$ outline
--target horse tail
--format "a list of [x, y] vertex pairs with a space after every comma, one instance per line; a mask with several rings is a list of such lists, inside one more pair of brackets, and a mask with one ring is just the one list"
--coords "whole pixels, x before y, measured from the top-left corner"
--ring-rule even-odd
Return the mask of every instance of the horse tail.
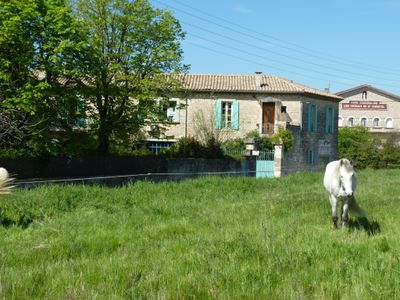
[[1, 168], [0, 166], [0, 195], [5, 195], [10, 194], [12, 189], [14, 186], [10, 184], [12, 184], [14, 180], [14, 178], [10, 178], [8, 172], [5, 168]]
[[354, 197], [353, 197], [351, 201], [349, 201], [349, 208], [350, 212], [359, 217], [367, 217], [367, 215], [365, 211], [360, 207]]

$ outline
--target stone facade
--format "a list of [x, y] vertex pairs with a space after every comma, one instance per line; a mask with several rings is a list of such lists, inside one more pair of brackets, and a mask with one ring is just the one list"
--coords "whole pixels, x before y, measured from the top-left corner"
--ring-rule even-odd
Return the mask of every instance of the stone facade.
[[371, 133], [400, 133], [400, 96], [395, 95], [368, 85], [363, 85], [348, 90], [337, 93], [337, 95], [341, 96], [345, 99], [340, 103], [339, 110], [339, 118], [338, 122], [339, 127], [352, 126], [364, 126], [368, 128]]
[[[201, 89], [196, 86], [183, 97], [170, 100], [177, 103], [179, 109], [175, 110], [174, 118], [176, 122], [169, 127], [165, 134], [165, 141], [174, 141], [183, 137], [200, 136], [202, 126], [209, 128], [216, 127], [215, 116], [219, 114], [217, 104], [223, 102], [234, 103], [237, 110], [237, 126], [230, 126], [230, 128], [222, 128], [221, 133], [225, 139], [230, 138], [244, 137], [247, 133], [256, 130], [262, 135], [268, 135], [276, 133], [282, 128], [290, 130], [293, 135], [293, 147], [288, 151], [275, 151], [279, 157], [275, 157], [276, 175], [282, 175], [297, 171], [312, 170], [320, 170], [329, 162], [338, 158], [337, 142], [338, 138], [338, 103], [343, 98], [325, 92], [312, 89], [281, 79], [273, 81], [267, 78], [263, 86], [265, 90], [249, 87], [234, 90], [232, 84], [228, 84], [226, 89], [222, 86]], [[274, 121], [270, 127], [265, 127], [267, 117]], [[278, 85], [281, 90], [268, 91], [266, 85], [272, 90], [274, 84]], [[272, 111], [273, 116], [266, 116], [267, 107]], [[258, 84], [263, 80], [253, 80]], [[244, 80], [250, 80], [246, 76]]]
[[231, 138], [242, 137], [251, 131], [258, 130], [261, 134], [262, 114], [262, 102], [271, 102], [275, 103], [275, 120], [282, 120], [282, 106], [287, 107], [287, 113], [292, 119], [291, 124], [300, 125], [302, 121], [300, 96], [284, 95], [258, 95], [231, 93], [196, 93], [186, 99], [171, 99], [177, 101], [181, 107], [177, 112], [179, 121], [170, 125], [165, 135], [173, 139], [178, 139], [187, 136], [196, 136], [196, 130], [199, 126], [199, 119], [204, 118], [204, 121], [208, 122], [210, 126], [214, 126], [213, 122], [215, 111], [214, 105], [217, 100], [226, 101], [239, 101], [239, 130], [229, 129], [223, 129], [226, 138]]
[[[166, 133], [170, 140], [175, 140], [187, 136], [195, 136], [199, 134], [195, 131], [198, 127], [199, 114], [203, 115], [204, 119], [210, 126], [214, 126], [213, 120], [215, 112], [214, 105], [217, 100], [239, 101], [239, 130], [223, 129], [224, 138], [231, 138], [242, 137], [251, 131], [257, 130], [261, 134], [262, 112], [262, 102], [272, 102], [275, 106], [275, 125], [274, 132], [278, 132], [279, 126], [291, 131], [294, 137], [292, 150], [282, 153], [282, 161], [280, 167], [280, 174], [284, 175], [293, 172], [303, 170], [318, 170], [322, 168], [330, 161], [337, 159], [338, 155], [337, 138], [338, 102], [296, 95], [260, 95], [225, 93], [197, 93], [186, 99], [173, 99], [181, 104], [186, 104], [177, 112], [179, 115], [178, 122], [170, 126]], [[308, 105], [317, 105], [317, 129], [311, 133], [308, 129]], [[334, 116], [332, 132], [326, 133], [326, 118], [325, 114], [328, 107], [333, 109]], [[286, 107], [286, 113], [290, 118], [290, 122], [282, 121], [282, 107]]]

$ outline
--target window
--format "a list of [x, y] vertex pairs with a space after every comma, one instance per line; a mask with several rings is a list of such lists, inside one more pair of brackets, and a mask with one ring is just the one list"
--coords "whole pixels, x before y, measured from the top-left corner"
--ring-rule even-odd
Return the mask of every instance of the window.
[[367, 125], [367, 118], [366, 117], [362, 117], [360, 120], [360, 125], [364, 127], [368, 126]]
[[386, 128], [393, 128], [393, 119], [389, 117], [389, 118], [386, 119]]
[[338, 126], [341, 127], [343, 126], [343, 119], [340, 115], [338, 118]]
[[159, 154], [161, 153], [163, 149], [167, 149], [170, 148], [173, 143], [174, 142], [153, 141], [155, 142], [150, 141], [150, 142], [147, 143], [147, 149], [153, 153], [155, 154]]
[[313, 104], [309, 103], [308, 106], [307, 123], [308, 131], [311, 132], [316, 132], [318, 127], [318, 108], [316, 104]]
[[334, 131], [334, 125], [335, 111], [333, 107], [327, 107], [325, 113], [325, 132], [328, 133], [333, 133]]
[[231, 101], [226, 101], [218, 100], [215, 104], [215, 126], [217, 129], [228, 128], [239, 130], [239, 103], [237, 100]]
[[379, 125], [380, 119], [377, 117], [376, 116], [373, 120], [373, 127], [379, 127]]
[[348, 120], [348, 125], [349, 127], [353, 127], [354, 125], [354, 117], [349, 117]]
[[362, 94], [362, 99], [367, 99], [367, 91], [363, 91]]
[[307, 164], [312, 165], [316, 164], [315, 163], [315, 155], [314, 150], [310, 149], [307, 152]]
[[225, 128], [231, 128], [232, 126], [232, 102], [222, 102], [222, 127]]
[[177, 101], [169, 101], [168, 106], [163, 107], [163, 110], [169, 121], [174, 122], [179, 122], [179, 112], [177, 106]]

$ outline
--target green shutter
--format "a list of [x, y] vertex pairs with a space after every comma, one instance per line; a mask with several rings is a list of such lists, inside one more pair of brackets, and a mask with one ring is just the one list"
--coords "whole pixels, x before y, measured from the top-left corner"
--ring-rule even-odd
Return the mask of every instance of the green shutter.
[[222, 104], [221, 100], [217, 100], [215, 103], [214, 113], [214, 117], [215, 127], [217, 129], [221, 129], [221, 122], [222, 108]]
[[239, 101], [235, 100], [232, 104], [232, 125], [233, 129], [238, 130], [239, 130]]
[[331, 118], [331, 132], [334, 133], [335, 131], [335, 108], [332, 108], [331, 113], [332, 113]]
[[329, 133], [330, 119], [330, 109], [331, 108], [327, 107], [325, 109], [325, 133]]
[[309, 132], [312, 131], [312, 105], [310, 102], [308, 105], [307, 123], [307, 129]]
[[312, 131], [317, 132], [318, 130], [318, 107], [319, 106], [315, 105], [315, 117], [314, 126], [314, 130]]

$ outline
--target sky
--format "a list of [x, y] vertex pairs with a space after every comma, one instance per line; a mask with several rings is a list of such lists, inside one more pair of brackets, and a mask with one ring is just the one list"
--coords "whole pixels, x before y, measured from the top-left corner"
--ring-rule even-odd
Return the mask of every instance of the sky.
[[253, 74], [257, 71], [267, 75], [278, 76], [319, 89], [329, 89], [334, 93], [363, 84], [368, 84], [400, 96], [400, 0], [246, 0], [191, 0], [149, 0], [154, 7], [170, 10], [179, 21], [186, 34], [182, 47], [184, 54], [184, 63], [190, 65], [189, 73], [216, 74]]

